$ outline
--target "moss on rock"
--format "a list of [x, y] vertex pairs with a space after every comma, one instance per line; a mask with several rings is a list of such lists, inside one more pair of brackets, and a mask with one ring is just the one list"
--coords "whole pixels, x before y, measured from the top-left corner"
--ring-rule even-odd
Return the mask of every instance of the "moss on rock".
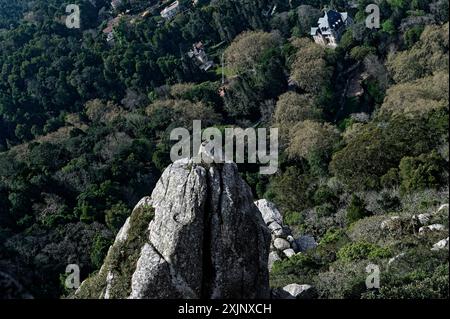
[[132, 213], [129, 220], [129, 227], [124, 240], [117, 240], [110, 248], [101, 269], [84, 281], [76, 293], [74, 298], [81, 299], [104, 298], [107, 292], [108, 298], [115, 299], [127, 298], [131, 292], [131, 278], [135, 270], [137, 261], [140, 255], [141, 249], [148, 240], [148, 226], [154, 215], [154, 209], [150, 206], [139, 206]]

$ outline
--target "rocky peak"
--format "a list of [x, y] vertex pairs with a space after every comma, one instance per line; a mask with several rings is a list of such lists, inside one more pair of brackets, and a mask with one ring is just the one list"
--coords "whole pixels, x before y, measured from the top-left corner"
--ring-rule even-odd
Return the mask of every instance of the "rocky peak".
[[[267, 264], [270, 241], [270, 234], [253, 200], [251, 190], [239, 175], [236, 164], [214, 165], [196, 164], [191, 160], [180, 160], [171, 165], [164, 171], [151, 196], [141, 201], [125, 224], [110, 250], [103, 266], [97, 275], [86, 280], [77, 292], [75, 297], [86, 298], [188, 298], [269, 298], [270, 294]], [[145, 210], [152, 210], [154, 217], [149, 223], [144, 214], [142, 218], [135, 218]]]

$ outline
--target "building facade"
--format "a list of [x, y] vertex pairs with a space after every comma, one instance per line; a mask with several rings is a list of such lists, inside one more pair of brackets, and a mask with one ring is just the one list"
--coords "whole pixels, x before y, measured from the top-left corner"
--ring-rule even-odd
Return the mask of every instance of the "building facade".
[[334, 48], [337, 47], [342, 35], [349, 25], [350, 25], [354, 22], [349, 16], [347, 12], [343, 12], [341, 13], [333, 10], [329, 10], [325, 12], [324, 17], [319, 18], [317, 27], [313, 27], [310, 34], [314, 39], [315, 42], [321, 45], [330, 47]]

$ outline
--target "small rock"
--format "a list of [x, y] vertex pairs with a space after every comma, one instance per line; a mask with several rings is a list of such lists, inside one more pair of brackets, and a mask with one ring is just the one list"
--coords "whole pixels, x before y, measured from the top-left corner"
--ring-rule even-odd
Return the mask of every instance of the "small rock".
[[298, 246], [293, 236], [292, 235], [288, 235], [290, 236], [286, 236], [288, 237], [286, 238], [289, 243], [290, 243], [291, 247], [295, 252], [298, 251]]
[[292, 298], [299, 299], [304, 299], [311, 298], [313, 294], [313, 290], [311, 285], [303, 284], [304, 285], [295, 284], [291, 284], [284, 287], [283, 286], [283, 290], [290, 294]]
[[432, 225], [420, 227], [419, 232], [419, 234], [424, 234], [428, 232], [437, 231], [441, 231], [445, 230], [445, 226], [441, 224], [434, 224]]
[[279, 237], [283, 236], [284, 233], [283, 228], [281, 225], [276, 222], [272, 222], [268, 227], [271, 232], [275, 237]]
[[406, 255], [404, 254], [406, 253], [402, 253], [392, 258], [388, 261], [388, 265], [390, 265], [396, 261]]
[[447, 237], [447, 238], [440, 241], [433, 245], [432, 251], [437, 251], [442, 250], [448, 248], [449, 242], [449, 237]]
[[417, 215], [417, 219], [421, 225], [427, 225], [431, 218], [431, 214], [425, 213], [426, 214], [421, 214]]
[[268, 227], [272, 232], [277, 230], [282, 229], [282, 226], [276, 222], [271, 222], [273, 223], [270, 223]]
[[393, 216], [388, 219], [383, 221], [381, 224], [381, 229], [384, 230], [395, 230], [400, 225], [401, 221], [399, 216]]
[[314, 237], [307, 235], [306, 235], [298, 238], [297, 238], [295, 242], [296, 242], [297, 250], [301, 252], [305, 252], [314, 248], [317, 247], [317, 243], [314, 238]]
[[290, 245], [288, 241], [282, 238], [276, 238], [274, 242], [274, 247], [279, 250], [282, 251], [283, 251], [290, 248]]
[[269, 271], [271, 271], [274, 263], [277, 261], [281, 260], [277, 252], [273, 251], [269, 253], [268, 262], [268, 267]]
[[444, 204], [442, 205], [441, 205], [439, 209], [438, 208], [437, 213], [439, 213], [444, 210], [447, 209], [445, 210], [449, 210], [449, 204]]
[[290, 258], [295, 255], [295, 251], [291, 248], [290, 248], [288, 249], [287, 249], [283, 251], [284, 255], [288, 258]]

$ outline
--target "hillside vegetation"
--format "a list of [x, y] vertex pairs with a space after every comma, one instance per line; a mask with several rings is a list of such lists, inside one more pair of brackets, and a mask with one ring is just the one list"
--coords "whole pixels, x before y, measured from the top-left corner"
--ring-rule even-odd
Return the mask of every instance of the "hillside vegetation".
[[[448, 209], [438, 209], [448, 202], [449, 132], [449, 41], [448, 0], [380, 0], [382, 28], [372, 30], [365, 27], [367, 1], [287, 0], [199, 0], [195, 7], [188, 1], [179, 1], [184, 9], [170, 21], [162, 20], [158, 1], [126, 1], [115, 12], [105, 0], [90, 1], [74, 0], [81, 9], [81, 29], [69, 29], [64, 25], [65, 2], [61, 0], [0, 1], [0, 270], [13, 276], [36, 298], [57, 298], [68, 294], [63, 285], [66, 264], [80, 264], [83, 279], [98, 271], [117, 232], [139, 199], [150, 194], [163, 170], [170, 164], [170, 131], [177, 127], [191, 128], [193, 119], [201, 119], [206, 126], [280, 127], [280, 170], [273, 176], [259, 175], [257, 165], [239, 165], [239, 170], [257, 198], [265, 198], [276, 203], [295, 235], [313, 235], [319, 244], [315, 250], [276, 262], [270, 278], [273, 288], [294, 282], [314, 285], [320, 298], [448, 298], [448, 249], [431, 250], [434, 244], [448, 237]], [[315, 45], [309, 34], [323, 8], [333, 5], [336, 10], [349, 12], [356, 22], [346, 30], [336, 50]], [[186, 53], [200, 40], [216, 66], [204, 72]], [[365, 289], [366, 267], [371, 262], [381, 267], [381, 290]], [[114, 43], [108, 43], [103, 32], [110, 20], [129, 9], [114, 29]], [[420, 227], [441, 223], [445, 230], [419, 232]], [[417, 214], [431, 214], [425, 226], [417, 222]], [[356, 83], [361, 94], [352, 94], [351, 86]]]

